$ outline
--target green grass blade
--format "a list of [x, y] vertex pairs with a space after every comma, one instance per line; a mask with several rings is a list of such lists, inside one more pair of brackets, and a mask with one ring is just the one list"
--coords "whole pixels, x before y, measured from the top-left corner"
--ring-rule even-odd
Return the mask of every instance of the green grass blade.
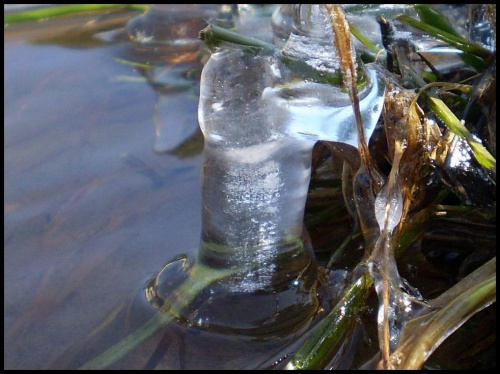
[[460, 36], [455, 35], [448, 32], [444, 31], [437, 27], [432, 26], [426, 23], [405, 15], [401, 15], [395, 18], [401, 22], [402, 22], [427, 33], [446, 42], [450, 45], [481, 58], [485, 59], [488, 63], [493, 57], [492, 53], [482, 46], [476, 43], [471, 42]]
[[199, 36], [210, 48], [217, 47], [221, 41], [233, 43], [255, 49], [255, 53], [261, 51], [267, 54], [277, 54], [277, 47], [272, 44], [263, 41], [259, 39], [243, 35], [234, 31], [213, 24], [209, 24], [204, 29], [200, 31]]
[[106, 368], [120, 359], [130, 352], [147, 339], [157, 332], [159, 328], [166, 325], [170, 320], [169, 316], [162, 314], [157, 314], [142, 326], [115, 345], [113, 346], [79, 368], [79, 370], [101, 370]]
[[[421, 20], [429, 25], [431, 25], [445, 32], [456, 36], [462, 38], [462, 36], [450, 25], [445, 17], [441, 14], [436, 11], [426, 4], [418, 4], [414, 6]], [[476, 69], [478, 71], [483, 71], [488, 65], [480, 58], [472, 54], [465, 53], [460, 55], [460, 58], [469, 65]]]
[[453, 35], [460, 37], [460, 34], [450, 25], [445, 17], [433, 9], [427, 4], [416, 4], [414, 7], [422, 21], [439, 29]]
[[360, 31], [353, 23], [349, 22], [349, 27], [351, 32], [362, 44], [375, 53], [379, 53], [379, 52], [384, 49], [378, 47], [360, 32]]
[[336, 347], [355, 318], [359, 307], [363, 300], [367, 290], [371, 287], [372, 281], [368, 274], [365, 273], [358, 278], [356, 282], [352, 283], [342, 299], [337, 304], [329, 313], [318, 325], [313, 334], [298, 350], [293, 356], [286, 369], [293, 369], [308, 370], [321, 368], [324, 359], [330, 357], [329, 352]]
[[4, 25], [18, 22], [35, 21], [77, 13], [100, 11], [119, 8], [122, 8], [138, 10], [145, 10], [149, 6], [142, 4], [69, 4], [67, 5], [51, 6], [42, 8], [4, 14]]
[[496, 165], [496, 160], [486, 148], [482, 145], [481, 141], [474, 137], [465, 126], [446, 105], [443, 101], [438, 98], [425, 94], [427, 104], [432, 111], [457, 135], [466, 140], [472, 150], [473, 155], [482, 167], [487, 171], [495, 173]]

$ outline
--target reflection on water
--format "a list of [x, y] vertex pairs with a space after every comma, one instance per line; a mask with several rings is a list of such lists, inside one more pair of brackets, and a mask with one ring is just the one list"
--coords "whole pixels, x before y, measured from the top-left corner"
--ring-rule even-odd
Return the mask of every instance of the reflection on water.
[[[216, 20], [223, 11], [220, 5], [214, 4], [196, 6], [179, 4], [152, 4], [146, 12], [129, 20], [124, 28], [131, 46], [126, 54], [126, 59], [136, 66], [139, 73], [144, 76], [157, 95], [153, 116], [155, 127], [155, 136], [154, 151], [160, 153], [169, 153], [183, 156], [201, 152], [203, 141], [203, 137], [197, 123], [197, 114], [199, 82], [203, 59], [207, 58], [209, 51], [203, 49], [203, 45], [197, 34], [206, 24], [206, 20]], [[174, 114], [179, 106], [188, 105], [190, 116], [185, 117], [182, 124], [172, 124], [180, 120]]]
[[[131, 45], [125, 39], [115, 38], [112, 43], [93, 38], [92, 34], [122, 27], [135, 13], [116, 13], [59, 19], [48, 22], [12, 25], [5, 28], [4, 151], [5, 157], [4, 222], [4, 292], [4, 353], [6, 369], [44, 369], [65, 349], [80, 340], [117, 306], [142, 287], [167, 259], [180, 252], [190, 253], [198, 244], [200, 227], [199, 144], [181, 158], [174, 155], [154, 153], [155, 135], [153, 115], [156, 98], [154, 92], [133, 66], [119, 63], [116, 59], [130, 57]], [[182, 133], [184, 125], [195, 126], [193, 90], [175, 92], [175, 110], [168, 113], [173, 133]], [[186, 79], [189, 84], [197, 79]]]

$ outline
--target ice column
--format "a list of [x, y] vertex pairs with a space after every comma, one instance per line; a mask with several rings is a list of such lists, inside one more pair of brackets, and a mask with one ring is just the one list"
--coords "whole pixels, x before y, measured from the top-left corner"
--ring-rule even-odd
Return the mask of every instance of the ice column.
[[[190, 312], [186, 319], [195, 319], [205, 326], [223, 325], [233, 331], [254, 326], [267, 326], [269, 331], [308, 319], [317, 307], [315, 287], [317, 266], [302, 240], [303, 218], [310, 176], [312, 148], [317, 140], [334, 141], [346, 147], [357, 147], [358, 142], [353, 110], [347, 93], [327, 78], [340, 75], [330, 23], [321, 5], [295, 6], [293, 30], [281, 53], [273, 55], [256, 55], [231, 44], [226, 44], [213, 53], [202, 71], [199, 110], [199, 123], [205, 138], [203, 158], [202, 223], [201, 243], [193, 267], [199, 266], [212, 271], [231, 275], [207, 285], [206, 299], [196, 303], [203, 306]], [[366, 139], [370, 137], [382, 110], [384, 87], [376, 73], [359, 66], [360, 75], [359, 84], [360, 104]], [[234, 298], [253, 296], [242, 300], [241, 313], [232, 314], [225, 322], [221, 316], [223, 302], [230, 303], [232, 311], [239, 305]], [[213, 299], [225, 293], [226, 298]], [[185, 274], [201, 273], [194, 270]]]

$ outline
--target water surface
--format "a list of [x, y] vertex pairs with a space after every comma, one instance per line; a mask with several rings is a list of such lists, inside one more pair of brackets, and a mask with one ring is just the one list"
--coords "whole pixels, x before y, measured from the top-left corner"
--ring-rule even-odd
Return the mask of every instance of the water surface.
[[[130, 44], [126, 39], [105, 43], [91, 36], [100, 26], [117, 29], [136, 13], [123, 12], [104, 15], [92, 15], [7, 26], [4, 35], [4, 123], [4, 221], [4, 345], [5, 369], [44, 369], [67, 347], [79, 341], [128, 295], [137, 291], [168, 260], [179, 253], [192, 253], [198, 244], [200, 228], [200, 147], [189, 153], [189, 157], [153, 151], [155, 140], [154, 108], [157, 98], [155, 90], [133, 66], [121, 63], [116, 59], [130, 56]], [[177, 93], [175, 111], [161, 114], [174, 134], [184, 133], [182, 126], [196, 126], [196, 98], [188, 89], [180, 101]]]

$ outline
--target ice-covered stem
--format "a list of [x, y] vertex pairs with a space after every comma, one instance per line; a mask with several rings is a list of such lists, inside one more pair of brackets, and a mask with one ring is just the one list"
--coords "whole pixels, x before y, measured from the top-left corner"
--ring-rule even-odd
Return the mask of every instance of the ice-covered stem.
[[335, 41], [335, 46], [338, 53], [342, 72], [343, 83], [351, 99], [351, 103], [353, 107], [356, 124], [358, 129], [359, 145], [359, 149], [361, 157], [361, 162], [366, 165], [370, 165], [370, 158], [367, 143], [364, 135], [360, 109], [359, 106], [359, 98], [357, 86], [357, 72], [355, 64], [355, 59], [353, 55], [349, 27], [344, 13], [340, 5], [328, 4], [324, 4], [329, 16]]
[[[351, 69], [342, 71], [334, 36], [337, 30], [331, 28], [325, 9], [321, 6], [296, 5], [294, 9], [294, 27], [289, 39], [281, 50], [263, 42], [209, 24], [199, 35], [216, 50], [203, 70], [199, 115], [200, 125], [206, 140], [203, 189], [203, 226], [201, 258], [218, 263], [231, 261], [220, 254], [233, 253], [235, 263], [245, 257], [265, 265], [269, 258], [256, 256], [259, 252], [270, 254], [264, 249], [285, 245], [291, 239], [300, 237], [304, 206], [310, 174], [310, 152], [317, 139], [337, 142], [339, 146], [356, 147], [362, 143], [366, 149], [366, 136], [370, 136], [380, 114], [383, 94], [383, 88], [377, 75], [366, 71], [361, 63], [355, 66], [351, 44], [342, 47], [350, 50]], [[334, 86], [327, 76], [345, 77], [350, 92], [355, 90], [351, 100], [338, 82]], [[351, 101], [355, 101], [354, 116]]]
[[[376, 289], [379, 296], [380, 303], [379, 310], [379, 338], [381, 346], [382, 359], [386, 368], [390, 353], [390, 342], [396, 340], [391, 335], [390, 330], [389, 311], [391, 299], [399, 298], [398, 289], [400, 281], [394, 256], [393, 244], [391, 240], [391, 235], [396, 226], [400, 223], [403, 211], [403, 203], [402, 188], [399, 176], [399, 167], [404, 149], [401, 141], [398, 138], [395, 142], [395, 151], [392, 168], [386, 183], [378, 194], [375, 201], [375, 215], [380, 228], [380, 239], [377, 243], [370, 258], [370, 262], [374, 265], [370, 267], [371, 274], [376, 283]], [[396, 295], [391, 295], [391, 293], [396, 293]]]
[[[395, 369], [402, 370], [419, 370], [425, 362], [441, 343], [471, 317], [496, 301], [496, 257], [495, 257], [469, 275], [437, 298], [429, 301], [431, 309], [424, 310], [415, 316], [406, 326], [397, 349], [390, 357], [390, 366]], [[379, 362], [379, 367], [383, 366]]]
[[[349, 96], [338, 84], [332, 84], [328, 79], [314, 79], [308, 74], [313, 70], [318, 77], [342, 76], [330, 26], [322, 6], [296, 6], [294, 17], [294, 29], [283, 49], [274, 52], [250, 38], [242, 38], [227, 31], [212, 27], [201, 34], [204, 38], [216, 36], [225, 40], [214, 52], [202, 72], [199, 112], [200, 127], [205, 138], [203, 177], [202, 239], [197, 257], [202, 264], [218, 269], [235, 269], [235, 275], [224, 286], [228, 292], [248, 293], [261, 292], [274, 292], [285, 285], [314, 283], [313, 261], [302, 240], [303, 217], [310, 177], [311, 151], [316, 141], [321, 140], [336, 142], [340, 148], [356, 148], [358, 144], [358, 133]], [[375, 72], [366, 70], [359, 64], [359, 114], [362, 118], [362, 136], [370, 137], [380, 115], [383, 99], [383, 84]], [[304, 299], [304, 294], [313, 295], [311, 286], [302, 289], [303, 293], [295, 296]], [[306, 302], [306, 309], [311, 307], [311, 302]]]
[[[389, 356], [398, 343], [401, 331], [408, 319], [414, 311], [412, 303], [419, 295], [411, 289], [399, 275], [394, 255], [394, 250], [403, 229], [403, 222], [409, 209], [414, 187], [418, 180], [415, 176], [420, 174], [414, 169], [422, 166], [413, 164], [419, 161], [422, 147], [421, 135], [425, 132], [416, 106], [410, 105], [415, 96], [413, 92], [404, 90], [389, 82], [389, 89], [385, 99], [385, 108], [390, 115], [383, 116], [389, 141], [388, 147], [392, 155], [392, 167], [388, 179], [375, 199], [375, 215], [380, 231], [380, 236], [375, 245], [368, 261], [368, 265], [372, 276], [379, 299], [378, 327], [379, 333], [379, 343], [382, 355], [382, 365], [386, 368], [390, 367]], [[414, 158], [411, 173], [408, 166], [410, 158]], [[401, 162], [404, 157], [406, 162]]]
[[234, 292], [253, 292], [257, 290], [268, 290], [280, 283], [289, 282], [308, 266], [311, 259], [302, 242], [303, 218], [310, 176], [311, 162], [311, 153], [315, 140], [294, 136], [294, 127], [289, 124], [293, 119], [280, 95], [280, 89], [272, 86], [280, 84], [281, 66], [274, 56], [255, 56], [239, 48], [223, 48], [213, 54], [203, 70], [200, 96], [199, 123], [205, 138], [202, 180], [202, 239], [198, 255], [200, 262], [218, 269], [223, 268], [238, 269], [238, 281], [229, 287]]
[[240, 46], [247, 46], [252, 52], [260, 52], [266, 54], [274, 54], [278, 53], [278, 49], [274, 45], [253, 37], [246, 36], [222, 27], [212, 24], [208, 24], [204, 29], [199, 32], [199, 36], [207, 45], [210, 49], [216, 49], [222, 42], [226, 42], [236, 44]]
[[353, 180], [353, 186], [354, 200], [356, 204], [360, 223], [366, 245], [366, 253], [368, 254], [373, 244], [377, 239], [378, 231], [374, 213], [374, 204], [375, 198], [383, 182], [383, 179], [374, 166], [371, 164], [367, 141], [364, 134], [364, 126], [360, 108], [358, 85], [358, 71], [354, 52], [352, 46], [349, 26], [341, 6], [330, 4], [325, 4], [324, 7], [329, 18], [331, 25], [334, 38], [334, 47], [339, 57], [340, 70], [342, 71], [342, 82], [349, 95], [354, 114], [355, 122], [358, 134], [358, 148], [360, 155], [361, 165]]
[[[268, 43], [256, 38], [246, 36], [233, 31], [210, 23], [209, 25], [199, 32], [199, 37], [214, 51], [221, 47], [225, 43], [231, 43], [248, 52], [261, 55], [272, 55], [276, 57], [290, 69], [305, 78], [313, 80], [316, 82], [337, 85], [341, 84], [342, 80], [342, 75], [340, 70], [332, 71], [321, 71], [314, 68], [309, 65], [303, 60], [289, 54], [285, 51], [272, 44]], [[366, 78], [363, 74], [357, 74], [357, 85], [363, 85], [367, 83]], [[360, 64], [356, 70], [364, 69]]]
[[[241, 283], [234, 286], [242, 291], [265, 289], [277, 282], [289, 281], [307, 266], [310, 259], [301, 240], [304, 210], [310, 176], [312, 142], [304, 143], [292, 138], [261, 144], [251, 145], [238, 149], [216, 142], [207, 133], [203, 157], [202, 216], [202, 241], [198, 258], [204, 263], [217, 267], [235, 267], [246, 271], [241, 276]], [[242, 119], [243, 125], [251, 125]], [[204, 122], [201, 127], [206, 128]]]

